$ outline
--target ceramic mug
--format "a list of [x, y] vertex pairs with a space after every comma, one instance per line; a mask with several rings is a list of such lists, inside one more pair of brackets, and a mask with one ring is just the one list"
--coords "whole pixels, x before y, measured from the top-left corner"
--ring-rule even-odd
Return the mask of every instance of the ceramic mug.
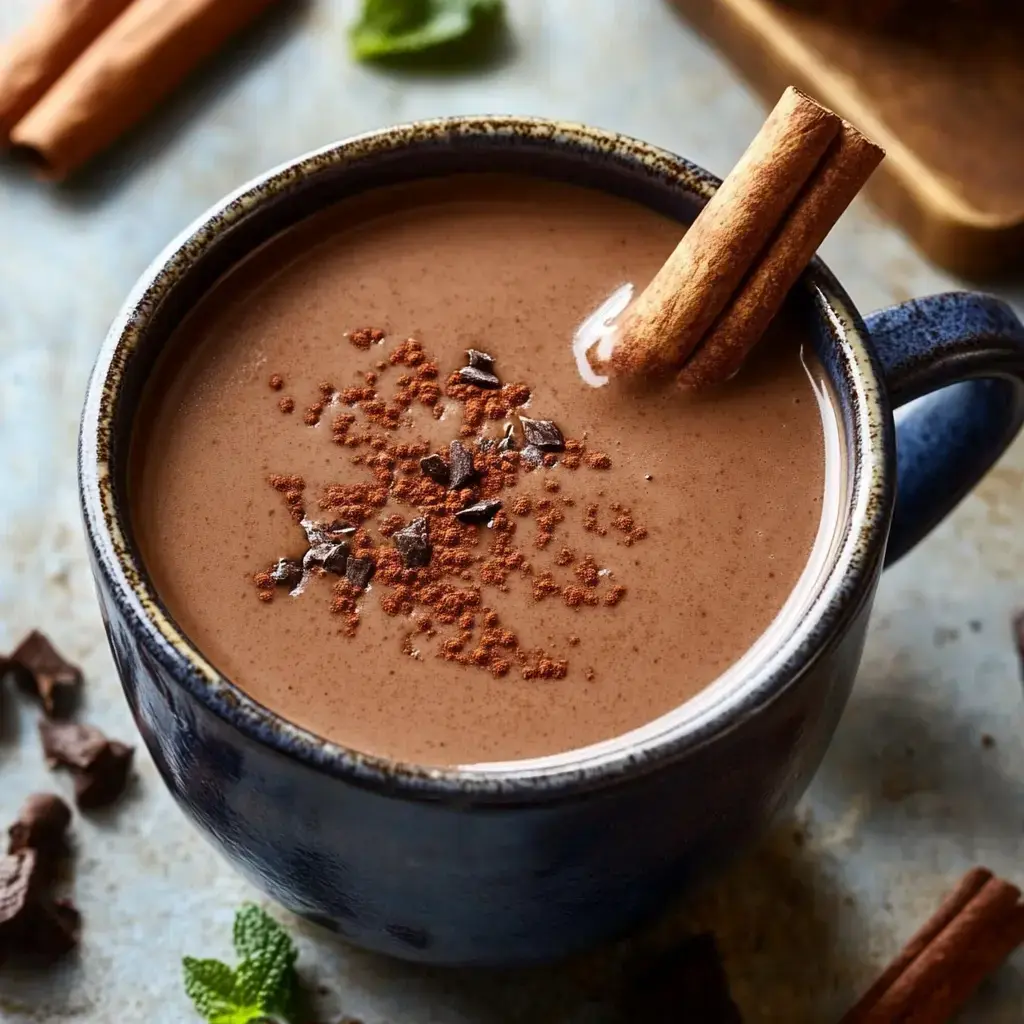
[[[1024, 328], [1006, 305], [991, 297], [961, 292], [915, 300], [862, 319], [841, 287], [819, 261], [806, 272], [793, 299], [806, 307], [819, 359], [832, 382], [840, 424], [845, 478], [832, 549], [801, 615], [749, 670], [724, 688], [717, 684], [636, 735], [533, 766], [495, 770], [428, 769], [369, 757], [321, 739], [264, 709], [217, 672], [177, 629], [148, 578], [133, 539], [126, 495], [126, 461], [141, 390], [168, 335], [219, 277], [275, 234], [344, 197], [382, 184], [467, 171], [496, 170], [557, 178], [623, 195], [686, 223], [719, 184], [713, 176], [679, 157], [641, 142], [591, 128], [516, 117], [468, 117], [390, 128], [331, 146], [278, 168], [219, 203], [171, 244], [139, 281], [102, 347], [87, 395], [80, 438], [80, 487], [93, 567], [111, 648], [136, 722], [160, 773], [179, 804], [232, 862], [277, 901], [363, 947], [418, 961], [452, 964], [502, 964], [552, 959], [616, 936], [665, 907], [684, 887], [755, 840], [773, 816], [795, 804], [821, 761], [853, 684], [875, 588], [884, 563], [902, 555], [957, 503], [1011, 441], [1024, 418]], [[894, 427], [893, 407], [928, 394], [899, 423]]]

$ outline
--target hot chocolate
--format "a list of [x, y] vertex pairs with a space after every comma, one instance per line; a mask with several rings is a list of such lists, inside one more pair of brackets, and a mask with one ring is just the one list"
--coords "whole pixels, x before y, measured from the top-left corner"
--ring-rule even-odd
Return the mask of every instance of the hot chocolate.
[[636, 204], [585, 188], [515, 177], [481, 174], [386, 188], [344, 202], [270, 243], [216, 286], [177, 331], [156, 374], [137, 430], [131, 484], [135, 536], [160, 596], [181, 628], [212, 663], [257, 700], [303, 727], [364, 752], [435, 766], [503, 761], [556, 753], [605, 740], [651, 721], [695, 695], [744, 654], [777, 616], [803, 573], [819, 530], [826, 487], [823, 418], [830, 416], [796, 321], [783, 315], [742, 375], [710, 396], [683, 395], [676, 387], [596, 387], [582, 377], [570, 342], [581, 317], [624, 281], [645, 285], [678, 240], [680, 225]]

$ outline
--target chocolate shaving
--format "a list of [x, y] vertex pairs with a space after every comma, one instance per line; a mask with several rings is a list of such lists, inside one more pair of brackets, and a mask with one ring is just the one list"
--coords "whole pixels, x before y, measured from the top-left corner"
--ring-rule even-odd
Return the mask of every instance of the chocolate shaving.
[[470, 366], [459, 369], [459, 377], [462, 383], [470, 385], [474, 385], [483, 389], [497, 389], [501, 387], [501, 382], [497, 376], [491, 373]]
[[131, 767], [134, 751], [132, 747], [106, 737], [100, 730], [88, 725], [44, 721], [38, 723], [44, 753], [51, 767], [65, 767], [70, 769], [75, 777], [76, 804], [83, 809], [105, 806], [117, 799], [125, 788]]
[[466, 524], [485, 524], [490, 522], [502, 507], [502, 500], [485, 500], [467, 507], [455, 513], [455, 517], [460, 521]]
[[321, 567], [328, 572], [341, 576], [345, 574], [350, 549], [348, 542], [334, 543], [320, 543], [310, 548], [306, 553], [303, 560], [303, 568], [307, 570], [315, 566]]
[[506, 425], [503, 438], [498, 443], [497, 447], [498, 451], [503, 452], [516, 450], [516, 445], [513, 424], [510, 423]]
[[374, 574], [376, 566], [372, 559], [361, 557], [353, 557], [348, 560], [345, 575], [347, 580], [355, 588], [361, 590], [366, 588]]
[[489, 354], [475, 349], [471, 349], [466, 352], [470, 368], [477, 369], [490, 374], [494, 374], [495, 359]]
[[466, 487], [475, 476], [475, 471], [472, 454], [459, 440], [452, 440], [449, 446], [450, 488], [456, 490]]
[[301, 581], [303, 573], [303, 565], [293, 559], [282, 558], [278, 560], [270, 571], [270, 577], [276, 585], [292, 589]]
[[335, 520], [326, 523], [317, 521], [303, 520], [301, 524], [306, 534], [310, 547], [325, 544], [337, 544], [343, 542], [352, 534], [356, 532], [356, 527], [342, 520]]
[[15, 854], [27, 849], [34, 849], [44, 861], [53, 862], [66, 851], [66, 833], [71, 821], [71, 812], [66, 803], [56, 794], [48, 793], [31, 794], [25, 802], [16, 821], [8, 829], [9, 840], [8, 853]]
[[429, 479], [443, 487], [448, 487], [450, 480], [450, 471], [448, 465], [439, 454], [432, 454], [421, 459], [420, 464], [421, 470]]
[[522, 426], [527, 443], [543, 451], [564, 451], [565, 443], [564, 438], [558, 427], [551, 421], [530, 419], [526, 417], [520, 417], [520, 422]]
[[531, 444], [527, 444], [521, 451], [521, 458], [529, 464], [533, 466], [537, 466], [541, 464], [543, 460], [543, 452], [537, 447]]
[[13, 667], [20, 686], [38, 697], [48, 717], [57, 718], [68, 715], [76, 702], [82, 679], [81, 670], [63, 658], [45, 635], [34, 629], [10, 655], [8, 667]]
[[428, 565], [432, 554], [432, 549], [429, 538], [429, 524], [426, 517], [420, 517], [413, 521], [407, 526], [393, 535], [393, 542], [401, 557], [403, 565], [407, 568], [416, 568]]

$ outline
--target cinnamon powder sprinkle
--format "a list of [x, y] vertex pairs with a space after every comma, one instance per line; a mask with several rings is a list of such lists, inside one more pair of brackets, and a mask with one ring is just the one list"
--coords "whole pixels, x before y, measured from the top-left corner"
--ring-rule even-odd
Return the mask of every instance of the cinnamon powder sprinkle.
[[[501, 450], [490, 421], [506, 420], [505, 438], [514, 438], [513, 415], [532, 395], [525, 382], [503, 382], [499, 388], [483, 389], [452, 373], [440, 384], [440, 370], [417, 338], [397, 342], [371, 369], [356, 373], [355, 383], [320, 381], [317, 400], [305, 410], [304, 422], [317, 424], [332, 401], [346, 407], [330, 419], [331, 441], [358, 452], [343, 462], [363, 470], [361, 481], [327, 483], [307, 502], [307, 483], [301, 476], [274, 474], [267, 478], [296, 520], [309, 518], [346, 523], [347, 570], [330, 584], [330, 608], [345, 636], [355, 636], [367, 602], [376, 603], [384, 615], [406, 620], [402, 649], [420, 659], [430, 656], [486, 671], [497, 679], [515, 671], [526, 680], [555, 680], [565, 678], [570, 665], [554, 651], [533, 647], [484, 600], [524, 585], [535, 602], [555, 598], [580, 612], [600, 606], [615, 607], [626, 594], [625, 586], [608, 586], [593, 555], [563, 545], [551, 554], [547, 550], [575, 499], [559, 494], [566, 483], [546, 475], [554, 466], [608, 468], [612, 461], [602, 452], [587, 453], [584, 441], [569, 438], [560, 454]], [[450, 429], [472, 452], [474, 474], [456, 491], [426, 475], [419, 462], [437, 450], [414, 433], [413, 406], [432, 410], [435, 420], [444, 410], [443, 396], [461, 413]], [[612, 525], [628, 545], [647, 535], [628, 508], [611, 505]], [[454, 515], [485, 500], [505, 503], [488, 524], [461, 523]], [[543, 491], [558, 498], [512, 494], [528, 471], [543, 473]], [[366, 350], [386, 339], [382, 329], [364, 328], [347, 335], [354, 348]], [[268, 569], [252, 576], [259, 600], [272, 601], [277, 589]], [[607, 532], [598, 525], [599, 503], [586, 506], [583, 528], [602, 537]], [[409, 559], [409, 532], [415, 525], [428, 547], [418, 560]], [[521, 536], [521, 521], [532, 517], [534, 529]], [[292, 398], [280, 399], [282, 412], [295, 409]], [[331, 574], [308, 569], [313, 578], [329, 580]], [[273, 375], [271, 388], [284, 387], [283, 377]], [[573, 633], [567, 645], [577, 647], [582, 639]]]

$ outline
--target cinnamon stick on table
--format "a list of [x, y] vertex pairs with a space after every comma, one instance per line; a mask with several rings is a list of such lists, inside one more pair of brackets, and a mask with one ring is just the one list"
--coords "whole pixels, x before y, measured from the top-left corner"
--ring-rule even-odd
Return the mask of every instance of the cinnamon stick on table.
[[6, 139], [14, 125], [20, 120], [96, 37], [126, 8], [130, 0], [50, 0], [21, 31], [0, 49], [0, 135]]
[[29, 154], [45, 177], [60, 178], [98, 152], [144, 116], [198, 64], [219, 49], [228, 38], [272, 4], [274, 0], [133, 0], [13, 129], [10, 141]]
[[972, 869], [907, 945], [839, 1024], [944, 1024], [966, 1002], [978, 985], [1024, 942], [1024, 910], [1019, 889], [983, 868]]
[[733, 375], [764, 332], [823, 239], [882, 158], [884, 152], [839, 117], [795, 89], [789, 87], [739, 162], [702, 210], [658, 274], [625, 313], [612, 359], [613, 368], [623, 374], [649, 374], [680, 371], [680, 384], [697, 387], [718, 383]]

